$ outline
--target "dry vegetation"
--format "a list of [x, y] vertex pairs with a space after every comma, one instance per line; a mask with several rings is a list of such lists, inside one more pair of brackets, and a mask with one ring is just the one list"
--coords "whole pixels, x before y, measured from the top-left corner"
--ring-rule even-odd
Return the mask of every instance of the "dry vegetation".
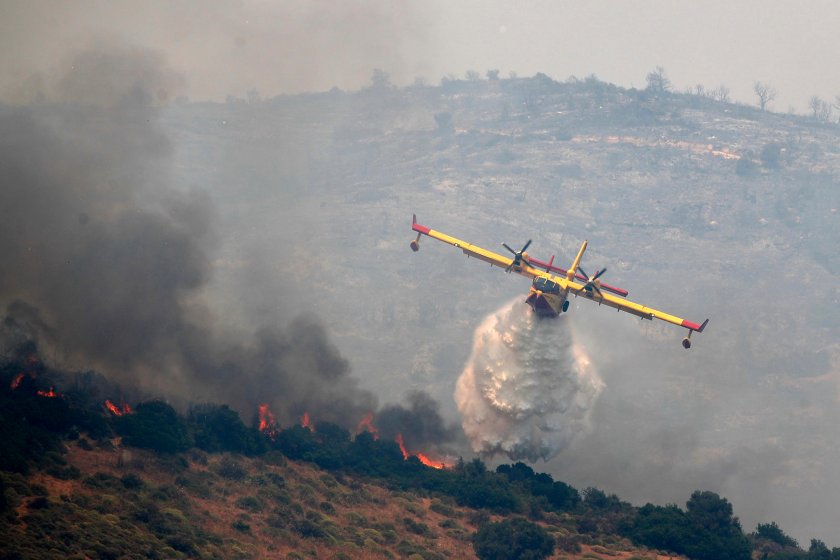
[[[16, 482], [21, 494], [14, 522], [7, 524], [9, 540], [24, 544], [32, 558], [71, 558], [60, 545], [62, 541], [79, 557], [167, 557], [292, 559], [299, 558], [402, 558], [423, 559], [475, 557], [470, 540], [478, 524], [501, 517], [456, 505], [452, 499], [394, 490], [350, 476], [335, 475], [310, 464], [291, 461], [276, 453], [253, 459], [229, 454], [208, 454], [198, 450], [175, 456], [159, 455], [150, 451], [122, 447], [118, 439], [94, 447], [84, 438], [68, 444], [65, 456], [68, 466], [78, 468], [78, 475], [65, 480], [40, 471]], [[543, 513], [538, 521], [559, 541], [553, 558], [583, 558], [650, 559], [671, 558], [633, 546], [629, 541], [608, 535], [590, 536], [578, 534], [571, 515]]]

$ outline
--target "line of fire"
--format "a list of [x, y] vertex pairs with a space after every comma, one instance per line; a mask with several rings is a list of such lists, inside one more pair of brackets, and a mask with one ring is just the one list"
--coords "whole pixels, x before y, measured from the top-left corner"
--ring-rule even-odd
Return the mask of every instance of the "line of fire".
[[[260, 433], [272, 441], [276, 440], [280, 430], [279, 425], [268, 404], [259, 404], [257, 412], [257, 427]], [[446, 462], [430, 458], [427, 454], [417, 451], [408, 451], [402, 433], [397, 433], [394, 440], [398, 445], [405, 461], [414, 456], [424, 465], [437, 469], [444, 469], [450, 466]], [[120, 399], [118, 404], [107, 398], [103, 403], [103, 407], [114, 416], [118, 417], [133, 414], [134, 410], [124, 399]], [[374, 412], [368, 412], [360, 420], [355, 431], [356, 435], [365, 432], [370, 433], [375, 440], [380, 439], [379, 431], [374, 424]], [[21, 372], [12, 379], [9, 387], [13, 390], [18, 390], [26, 378], [34, 380], [37, 375], [33, 372]], [[315, 426], [308, 412], [304, 412], [300, 418], [299, 425], [315, 433]], [[35, 391], [38, 396], [49, 398], [61, 398], [65, 397], [51, 386], [48, 391], [40, 389]]]
[[[258, 430], [272, 441], [276, 439], [280, 428], [275, 416], [265, 403], [258, 406]], [[452, 466], [443, 461], [433, 459], [421, 452], [409, 451], [406, 446], [402, 433], [397, 433], [394, 440], [398, 445], [405, 461], [413, 456], [423, 464], [434, 469], [445, 469]], [[374, 440], [379, 440], [379, 431], [373, 423], [374, 416], [373, 412], [368, 412], [360, 420], [355, 431], [356, 435], [366, 432], [370, 434]], [[300, 426], [316, 433], [315, 427], [308, 412], [304, 412], [299, 421]]]

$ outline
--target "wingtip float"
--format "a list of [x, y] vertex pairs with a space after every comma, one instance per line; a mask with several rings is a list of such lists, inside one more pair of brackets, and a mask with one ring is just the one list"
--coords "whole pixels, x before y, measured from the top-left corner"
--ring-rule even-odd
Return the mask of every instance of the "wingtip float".
[[700, 324], [624, 299], [630, 294], [627, 290], [601, 283], [601, 278], [606, 271], [606, 267], [589, 276], [580, 265], [588, 241], [583, 242], [570, 268], [564, 269], [553, 265], [554, 256], [546, 263], [530, 256], [526, 251], [531, 243], [531, 239], [517, 252], [505, 243], [501, 245], [512, 254], [513, 258], [506, 257], [419, 224], [415, 213], [412, 218], [412, 228], [417, 234], [410, 244], [412, 251], [419, 252], [421, 236], [425, 235], [461, 249], [467, 256], [471, 256], [503, 269], [530, 278], [532, 282], [526, 302], [539, 317], [556, 317], [561, 313], [568, 311], [570, 294], [584, 298], [649, 320], [658, 319], [688, 329], [688, 334], [681, 342], [685, 349], [691, 348], [691, 337], [694, 332], [703, 332], [710, 319]]

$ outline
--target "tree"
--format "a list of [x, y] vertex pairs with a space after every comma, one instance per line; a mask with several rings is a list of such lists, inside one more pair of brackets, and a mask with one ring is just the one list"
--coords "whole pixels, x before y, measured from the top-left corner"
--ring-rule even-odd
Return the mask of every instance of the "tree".
[[730, 101], [730, 92], [729, 88], [721, 84], [717, 89], [711, 91], [710, 96], [718, 101], [726, 103]]
[[480, 560], [538, 560], [546, 558], [553, 553], [555, 546], [555, 540], [547, 531], [540, 526], [521, 518], [517, 518], [510, 520], [485, 524], [473, 536], [473, 549]]
[[479, 81], [480, 79], [480, 73], [474, 70], [469, 70], [465, 73], [465, 77], [467, 81]]
[[209, 452], [229, 451], [247, 454], [255, 454], [265, 450], [265, 444], [256, 430], [247, 428], [241, 420], [239, 414], [231, 409], [227, 405], [205, 404], [199, 404], [190, 408], [187, 420], [193, 432], [196, 447]]
[[488, 80], [495, 81], [499, 80], [499, 70], [497, 69], [491, 69], [486, 71], [486, 76]]
[[832, 106], [828, 102], [824, 101], [815, 95], [810, 98], [808, 105], [809, 109], [811, 109], [813, 118], [820, 122], [829, 122], [832, 115]]
[[184, 422], [170, 405], [162, 401], [151, 401], [139, 404], [134, 413], [122, 416], [116, 419], [118, 432], [123, 435], [126, 443], [132, 446], [152, 449], [159, 452], [172, 453], [186, 450], [192, 445]]
[[770, 169], [778, 169], [781, 165], [782, 145], [775, 143], [768, 143], [762, 148], [760, 156], [763, 167]]
[[452, 114], [448, 112], [435, 113], [434, 117], [437, 127], [438, 132], [443, 133], [450, 133], [454, 131], [454, 122]]
[[769, 85], [759, 82], [755, 82], [753, 89], [759, 100], [759, 106], [762, 111], [765, 110], [768, 103], [775, 99], [776, 95], [776, 90]]
[[381, 69], [374, 69], [371, 78], [371, 88], [375, 90], [384, 90], [393, 88], [390, 78], [388, 73]]
[[646, 78], [648, 90], [655, 93], [665, 93], [671, 90], [671, 82], [666, 76], [664, 68], [661, 66], [657, 66], [653, 71], [647, 74]]
[[811, 538], [810, 545], [808, 552], [808, 558], [818, 560], [831, 560], [832, 554], [824, 542], [818, 539]]
[[715, 531], [736, 526], [740, 531], [740, 525], [738, 519], [733, 517], [733, 507], [726, 499], [711, 491], [694, 491], [686, 505], [688, 517], [696, 524], [711, 531]]
[[690, 557], [700, 560], [749, 560], [751, 556], [751, 546], [742, 532], [738, 518], [733, 516], [733, 506], [724, 498], [713, 492], [707, 491], [695, 491], [687, 503], [687, 517], [692, 526], [692, 538], [683, 551]]
[[774, 522], [766, 524], [758, 524], [754, 535], [758, 538], [766, 539], [774, 542], [782, 546], [789, 547], [798, 547], [798, 544], [796, 540], [784, 533], [784, 531]]
[[664, 507], [649, 504], [639, 509], [635, 518], [622, 528], [622, 533], [631, 538], [635, 542], [653, 547], [667, 549], [687, 556], [695, 560], [750, 560], [751, 550], [750, 543], [743, 534], [738, 519], [732, 515], [732, 506], [727, 500], [712, 492], [702, 492], [698, 491], [693, 493], [687, 504], [688, 511], [684, 512], [674, 504]]

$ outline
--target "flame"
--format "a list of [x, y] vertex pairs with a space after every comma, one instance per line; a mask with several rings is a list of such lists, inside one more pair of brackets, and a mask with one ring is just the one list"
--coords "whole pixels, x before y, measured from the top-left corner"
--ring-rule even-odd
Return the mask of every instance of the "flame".
[[123, 401], [122, 403], [122, 407], [119, 407], [113, 403], [109, 400], [106, 400], [104, 404], [107, 409], [112, 413], [117, 416], [121, 416], [133, 413], [132, 408], [128, 404]]
[[368, 412], [360, 421], [357, 428], [357, 434], [365, 431], [369, 432], [373, 437], [375, 441], [379, 439], [378, 429], [373, 425], [373, 412]]
[[310, 420], [310, 416], [308, 412], [305, 411], [301, 418], [300, 423], [301, 426], [310, 430], [310, 431], [314, 431]]
[[395, 438], [395, 440], [398, 444], [405, 460], [407, 460], [410, 456], [405, 446], [402, 434], [398, 433]]
[[258, 408], [259, 420], [259, 431], [263, 433], [273, 440], [277, 437], [277, 423], [275, 418], [268, 406], [268, 404], [260, 404]]
[[23, 379], [26, 374], [24, 373], [18, 373], [12, 381], [9, 387], [13, 390], [17, 389], [20, 385]]
[[437, 469], [444, 469], [447, 465], [443, 462], [434, 461], [423, 454], [418, 452], [416, 455], [420, 462], [427, 466]]
[[[437, 469], [442, 469], [446, 468], [446, 463], [434, 461], [422, 453], [413, 454], [424, 465]], [[398, 444], [405, 460], [407, 460], [412, 454], [406, 448], [402, 434], [398, 433], [395, 438], [395, 440]]]
[[51, 388], [47, 391], [39, 390], [37, 391], [37, 395], [49, 398], [54, 398], [62, 396], [62, 395], [56, 392], [55, 392], [53, 387], [49, 387]]

